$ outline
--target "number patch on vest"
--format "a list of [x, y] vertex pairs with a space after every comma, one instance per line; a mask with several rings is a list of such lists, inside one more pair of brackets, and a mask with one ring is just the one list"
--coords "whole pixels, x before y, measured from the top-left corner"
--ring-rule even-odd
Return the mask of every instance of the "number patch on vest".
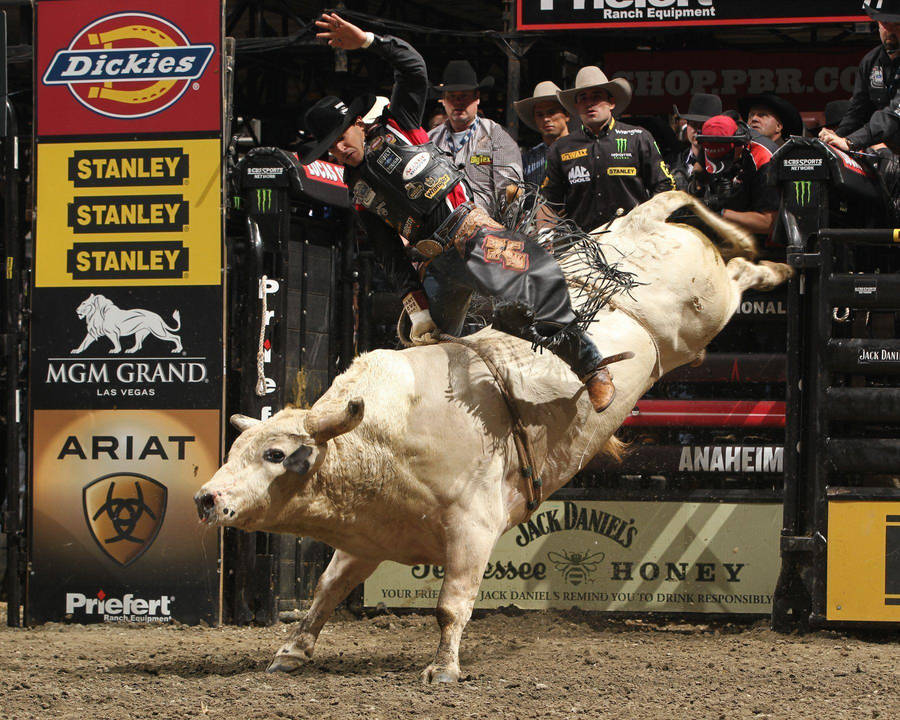
[[530, 261], [528, 254], [524, 250], [524, 241], [514, 240], [492, 235], [486, 235], [483, 241], [483, 256], [486, 263], [499, 263], [503, 268], [519, 272], [524, 272], [528, 270]]

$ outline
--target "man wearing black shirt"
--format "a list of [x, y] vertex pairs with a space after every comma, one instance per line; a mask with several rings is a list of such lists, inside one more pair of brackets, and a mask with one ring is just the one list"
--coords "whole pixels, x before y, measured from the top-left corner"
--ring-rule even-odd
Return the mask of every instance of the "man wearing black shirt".
[[865, 0], [864, 8], [871, 18], [877, 22], [881, 44], [866, 55], [859, 65], [850, 106], [836, 131], [825, 128], [819, 134], [820, 139], [844, 151], [861, 150], [884, 142], [895, 152], [900, 152], [900, 0]]
[[626, 80], [619, 78], [610, 81], [598, 67], [588, 66], [577, 72], [575, 88], [558, 93], [561, 104], [581, 119], [582, 128], [556, 141], [548, 153], [547, 177], [543, 189], [544, 196], [582, 229], [589, 231], [612, 219], [621, 212], [627, 212], [656, 193], [675, 189], [675, 182], [650, 133], [642, 128], [620, 122], [615, 117], [624, 111], [631, 99], [632, 89]]

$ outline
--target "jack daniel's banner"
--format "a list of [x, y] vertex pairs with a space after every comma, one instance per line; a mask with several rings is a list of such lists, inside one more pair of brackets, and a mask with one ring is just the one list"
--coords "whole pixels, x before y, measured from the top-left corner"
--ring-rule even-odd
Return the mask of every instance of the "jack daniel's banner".
[[656, 27], [800, 24], [868, 21], [868, 17], [860, 10], [861, 2], [844, 0], [794, 0], [779, 3], [768, 0], [517, 0], [517, 30]]
[[220, 464], [223, 388], [223, 347], [222, 18], [222, 0], [128, 0], [114, 7], [102, 0], [40, 0], [36, 6], [36, 65], [35, 286], [31, 298], [30, 402], [31, 406], [30, 549], [26, 621], [215, 623], [219, 619], [218, 533], [199, 528], [192, 495]]

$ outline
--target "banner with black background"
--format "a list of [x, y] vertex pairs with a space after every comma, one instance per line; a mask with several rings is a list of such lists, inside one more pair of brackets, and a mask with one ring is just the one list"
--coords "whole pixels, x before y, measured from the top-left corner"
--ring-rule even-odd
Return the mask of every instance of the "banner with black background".
[[777, 3], [766, 0], [517, 0], [517, 30], [612, 28], [632, 27], [710, 25], [765, 25], [867, 21], [868, 17], [860, 10], [862, 2], [848, 2], [844, 0], [793, 0], [789, 2]]
[[[36, 13], [36, 62], [35, 285], [31, 300], [30, 401], [31, 405], [30, 564], [26, 612], [28, 623], [55, 622], [217, 623], [220, 603], [219, 532], [199, 526], [192, 495], [220, 466], [224, 327], [221, 103], [222, 2], [201, 0], [188, 6], [175, 0], [128, 0], [111, 15], [104, 0], [39, 1]], [[112, 58], [118, 52], [146, 65], [147, 77], [118, 79], [93, 47], [100, 40]], [[177, 55], [192, 72], [179, 77]]]

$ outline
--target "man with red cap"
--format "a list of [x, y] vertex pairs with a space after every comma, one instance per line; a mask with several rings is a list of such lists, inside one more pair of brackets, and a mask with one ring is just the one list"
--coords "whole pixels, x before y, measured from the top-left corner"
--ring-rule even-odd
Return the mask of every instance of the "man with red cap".
[[[607, 364], [630, 356], [625, 352], [605, 360], [583, 328], [593, 319], [573, 310], [565, 276], [553, 256], [526, 234], [505, 228], [472, 202], [473, 192], [463, 172], [429, 141], [421, 125], [428, 88], [425, 61], [409, 44], [397, 38], [366, 32], [333, 13], [324, 13], [316, 23], [321, 32], [316, 36], [343, 50], [366, 49], [390, 63], [396, 72], [391, 100], [378, 119], [365, 123], [376, 98], [366, 94], [346, 104], [337, 97], [323, 97], [308, 110], [304, 120], [316, 139], [304, 152], [300, 161], [307, 165], [329, 152], [345, 167], [344, 181], [351, 192], [365, 230], [389, 276], [401, 289], [404, 309], [411, 322], [409, 338], [416, 345], [439, 342], [441, 329], [458, 335], [471, 294], [475, 291], [496, 299], [493, 327], [551, 350], [579, 377], [596, 412], [606, 409], [616, 393]], [[421, 253], [431, 258], [426, 277], [434, 281], [430, 292], [424, 287], [404, 250], [400, 234]], [[616, 291], [631, 282], [604, 263], [595, 268], [608, 275]], [[435, 318], [431, 313], [429, 298], [434, 301]]]
[[777, 147], [772, 141], [743, 123], [739, 123], [727, 115], [717, 115], [706, 121], [698, 138], [704, 154], [704, 173], [695, 175], [699, 185], [705, 192], [704, 202], [713, 210], [721, 213], [723, 217], [758, 235], [766, 236], [770, 234], [779, 206], [780, 200], [777, 188], [768, 184], [765, 177], [766, 167]]
[[900, 153], [900, 0], [865, 0], [863, 7], [871, 18], [877, 22], [881, 44], [866, 55], [861, 62], [857, 71], [854, 90], [850, 105], [837, 129], [822, 128], [819, 135], [820, 139], [844, 151], [861, 150], [884, 142], [896, 153]]

